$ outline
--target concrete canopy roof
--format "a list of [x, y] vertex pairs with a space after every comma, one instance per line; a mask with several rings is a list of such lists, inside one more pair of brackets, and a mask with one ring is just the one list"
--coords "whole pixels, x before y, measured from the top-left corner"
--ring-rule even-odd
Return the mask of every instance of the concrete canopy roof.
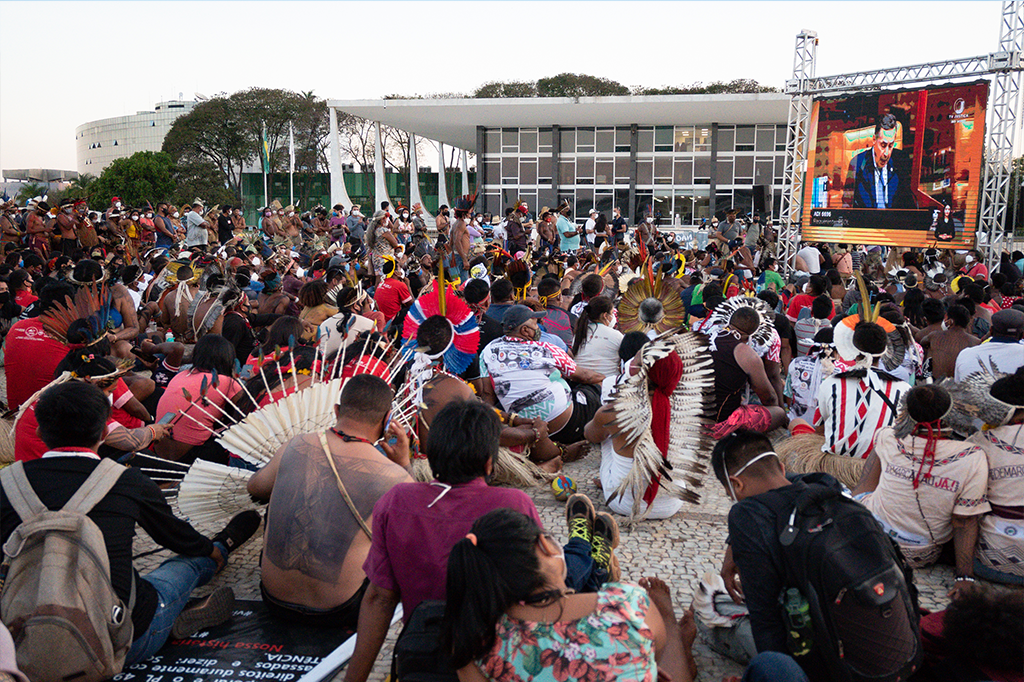
[[640, 96], [569, 98], [432, 99], [388, 100], [329, 100], [328, 105], [340, 111], [387, 125], [472, 152], [476, 152], [476, 127], [498, 128], [503, 127], [591, 126], [642, 125], [729, 124], [786, 123], [790, 97], [780, 93], [747, 94]]

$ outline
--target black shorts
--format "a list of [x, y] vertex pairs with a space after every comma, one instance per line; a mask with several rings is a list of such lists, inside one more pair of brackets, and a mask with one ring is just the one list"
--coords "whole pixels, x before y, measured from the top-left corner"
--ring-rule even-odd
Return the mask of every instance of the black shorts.
[[320, 609], [284, 602], [276, 599], [267, 592], [261, 579], [260, 588], [262, 599], [272, 617], [298, 624], [329, 628], [342, 628], [354, 631], [357, 627], [361, 602], [369, 584], [368, 577], [352, 596], [341, 605], [328, 609]]
[[551, 440], [564, 445], [570, 445], [584, 439], [584, 430], [586, 425], [594, 416], [601, 406], [601, 399], [600, 388], [596, 385], [572, 383], [570, 387], [570, 397], [573, 407], [573, 412], [566, 424], [555, 434], [551, 435]]

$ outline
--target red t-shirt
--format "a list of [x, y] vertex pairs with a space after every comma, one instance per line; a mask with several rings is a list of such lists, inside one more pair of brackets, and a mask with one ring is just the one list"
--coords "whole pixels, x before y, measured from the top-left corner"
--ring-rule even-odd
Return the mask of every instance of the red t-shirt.
[[[27, 461], [41, 458], [49, 449], [37, 434], [38, 423], [35, 414], [35, 403], [27, 408], [25, 412], [15, 426], [15, 460], [20, 461]], [[105, 435], [122, 426], [114, 417], [108, 420]]]
[[34, 295], [30, 290], [21, 290], [16, 293], [15, 298], [16, 303], [24, 308], [38, 300], [38, 297]]
[[413, 298], [410, 289], [403, 281], [390, 278], [385, 280], [377, 287], [374, 297], [377, 306], [387, 322], [397, 316], [404, 304], [412, 302]]
[[17, 408], [35, 393], [53, 380], [55, 370], [70, 350], [69, 347], [50, 337], [46, 334], [38, 317], [16, 322], [9, 331], [6, 338], [5, 361], [5, 372], [7, 383], [8, 407], [13, 410]]
[[[801, 293], [793, 297], [787, 310], [787, 317], [793, 320], [798, 319], [800, 312], [805, 308], [810, 308], [816, 297], [809, 294]], [[833, 301], [832, 308], [829, 315], [829, 319], [833, 318], [835, 314], [835, 306]]]

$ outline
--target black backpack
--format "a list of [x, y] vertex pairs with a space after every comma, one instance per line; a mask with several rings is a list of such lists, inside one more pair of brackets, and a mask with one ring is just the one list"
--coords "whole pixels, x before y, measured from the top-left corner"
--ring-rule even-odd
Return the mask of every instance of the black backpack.
[[394, 682], [458, 682], [458, 677], [447, 656], [441, 651], [441, 626], [445, 609], [445, 601], [424, 601], [417, 606], [399, 635], [393, 651], [390, 680]]
[[912, 580], [912, 572], [895, 543], [886, 535], [872, 514], [863, 505], [845, 496], [835, 487], [812, 482], [791, 505], [778, 495], [759, 495], [757, 500], [775, 512], [785, 566], [785, 587], [798, 589], [808, 603], [813, 629], [812, 651], [827, 668], [830, 682], [895, 682], [906, 679], [920, 666], [922, 657], [917, 596]]

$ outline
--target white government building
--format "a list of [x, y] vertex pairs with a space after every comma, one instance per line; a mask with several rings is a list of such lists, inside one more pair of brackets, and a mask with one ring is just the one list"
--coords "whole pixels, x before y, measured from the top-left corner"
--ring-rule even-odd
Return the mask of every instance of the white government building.
[[80, 125], [75, 129], [77, 169], [79, 174], [88, 173], [98, 177], [113, 160], [130, 156], [141, 151], [160, 151], [164, 140], [175, 119], [196, 107], [197, 101], [185, 101], [180, 99], [156, 103], [154, 111], [140, 111], [135, 114], [97, 120]]

